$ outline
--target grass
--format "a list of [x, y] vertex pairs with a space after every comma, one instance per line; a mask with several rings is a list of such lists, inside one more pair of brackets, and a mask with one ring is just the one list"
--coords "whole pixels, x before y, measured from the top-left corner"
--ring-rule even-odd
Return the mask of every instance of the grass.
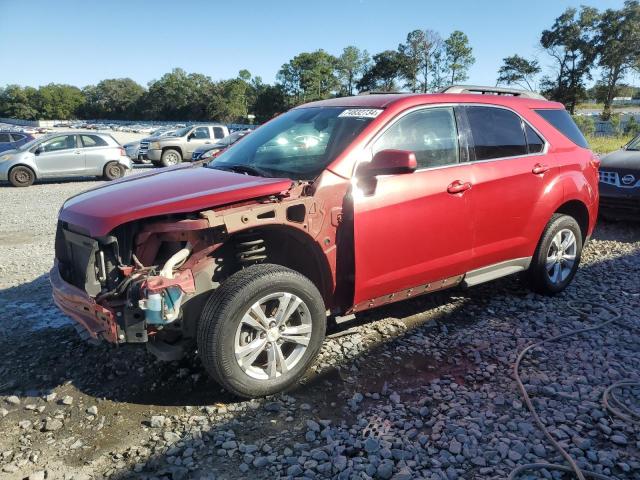
[[629, 135], [624, 135], [622, 136], [615, 136], [611, 137], [599, 136], [588, 136], [586, 137], [591, 149], [595, 152], [601, 155], [606, 154], [619, 149], [624, 145], [630, 141], [633, 137]]

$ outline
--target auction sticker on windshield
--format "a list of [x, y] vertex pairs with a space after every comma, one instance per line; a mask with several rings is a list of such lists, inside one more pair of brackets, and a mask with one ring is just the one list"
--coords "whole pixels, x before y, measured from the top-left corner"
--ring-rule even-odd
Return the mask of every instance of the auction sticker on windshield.
[[340, 113], [338, 117], [348, 117], [369, 118], [376, 118], [382, 111], [382, 109], [347, 109]]

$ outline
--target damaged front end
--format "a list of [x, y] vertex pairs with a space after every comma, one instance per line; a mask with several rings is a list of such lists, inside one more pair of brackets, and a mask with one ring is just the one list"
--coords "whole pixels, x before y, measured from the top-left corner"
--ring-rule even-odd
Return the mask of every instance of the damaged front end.
[[226, 277], [243, 267], [266, 260], [264, 237], [257, 233], [261, 226], [275, 225], [293, 227], [304, 235], [317, 236], [325, 218], [324, 211], [314, 198], [303, 194], [304, 185], [299, 185], [282, 196], [274, 196], [241, 204], [190, 214], [171, 215], [163, 218], [137, 220], [117, 227], [108, 236], [93, 238], [80, 228], [62, 221], [58, 225], [56, 240], [56, 261], [50, 275], [55, 303], [84, 329], [92, 339], [101, 339], [113, 343], [146, 343], [154, 354], [164, 360], [179, 359], [187, 345], [194, 342], [200, 313], [208, 296]]

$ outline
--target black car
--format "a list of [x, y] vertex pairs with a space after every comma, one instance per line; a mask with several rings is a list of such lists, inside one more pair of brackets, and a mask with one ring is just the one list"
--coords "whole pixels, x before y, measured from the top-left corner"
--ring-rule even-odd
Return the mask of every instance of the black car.
[[635, 220], [640, 221], [640, 134], [621, 149], [602, 157], [599, 174], [600, 204], [600, 213], [605, 218], [625, 220]]

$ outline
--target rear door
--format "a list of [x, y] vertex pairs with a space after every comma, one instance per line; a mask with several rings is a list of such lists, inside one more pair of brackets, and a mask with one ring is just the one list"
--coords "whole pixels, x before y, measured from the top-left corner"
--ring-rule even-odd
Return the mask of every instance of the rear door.
[[41, 175], [46, 176], [71, 176], [84, 174], [85, 170], [85, 166], [84, 155], [81, 148], [77, 144], [77, 135], [73, 134], [67, 134], [53, 137], [40, 144], [38, 147], [40, 153], [35, 157], [35, 162]]
[[424, 293], [427, 284], [466, 273], [470, 259], [472, 244], [469, 196], [472, 190], [455, 192], [449, 188], [457, 182], [465, 183], [469, 181], [472, 167], [467, 161], [466, 148], [460, 148], [456, 118], [452, 107], [428, 107], [409, 112], [398, 119], [372, 143], [371, 156], [380, 150], [393, 149], [414, 151], [419, 166], [415, 173], [380, 176], [376, 177], [374, 191], [365, 191], [356, 185], [352, 194], [354, 207], [355, 290], [354, 303], [357, 309], [377, 298], [375, 305], [380, 303], [380, 297], [409, 288], [420, 287], [419, 293]]
[[462, 109], [466, 112], [472, 154], [473, 200], [471, 208], [473, 217], [473, 257], [470, 270], [520, 258], [525, 265], [527, 257], [532, 256], [540, 234], [539, 225], [543, 225], [549, 220], [541, 217], [549, 211], [539, 205], [545, 189], [554, 173], [553, 159], [546, 152], [547, 146], [541, 135], [512, 110], [496, 106], [467, 106]]
[[185, 147], [186, 151], [184, 155], [184, 159], [191, 159], [193, 151], [200, 146], [213, 143], [211, 128], [212, 127], [204, 126], [194, 128], [192, 132], [188, 136], [188, 140]]
[[115, 154], [115, 147], [109, 145], [105, 139], [98, 135], [86, 134], [79, 135], [82, 148], [85, 157], [86, 175], [102, 175], [106, 163], [110, 160], [117, 160], [117, 156]]

